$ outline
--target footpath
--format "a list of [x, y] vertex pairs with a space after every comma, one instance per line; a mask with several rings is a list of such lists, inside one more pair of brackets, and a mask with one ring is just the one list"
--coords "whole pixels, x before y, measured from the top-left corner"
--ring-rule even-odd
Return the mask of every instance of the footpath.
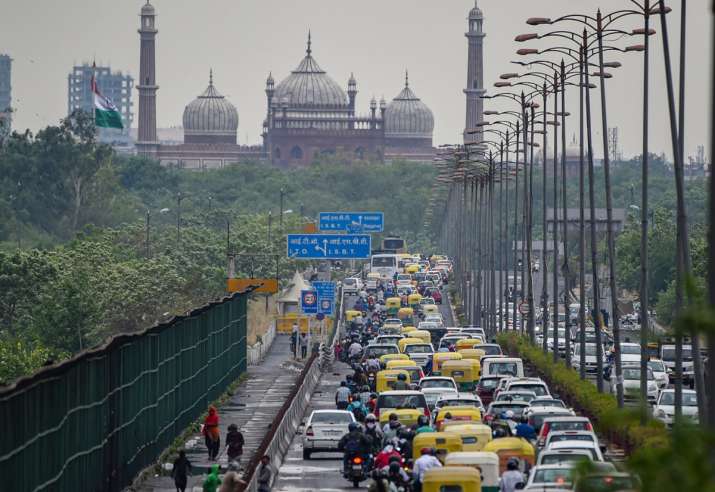
[[[248, 367], [247, 377], [230, 400], [218, 409], [220, 420], [221, 452], [216, 462], [209, 462], [203, 437], [198, 433], [192, 436], [185, 444], [185, 450], [193, 468], [193, 475], [189, 477], [187, 490], [200, 490], [205, 474], [212, 464], [218, 463], [224, 471], [229, 463], [225, 451], [225, 438], [229, 424], [236, 424], [245, 437], [244, 453], [240, 463], [242, 469], [248, 464], [267, 432], [270, 425], [290, 393], [303, 367], [302, 363], [291, 360], [289, 335], [277, 335], [265, 358], [260, 364]], [[166, 471], [167, 476], [153, 476], [143, 482], [136, 490], [140, 492], [176, 492], [173, 480]]]

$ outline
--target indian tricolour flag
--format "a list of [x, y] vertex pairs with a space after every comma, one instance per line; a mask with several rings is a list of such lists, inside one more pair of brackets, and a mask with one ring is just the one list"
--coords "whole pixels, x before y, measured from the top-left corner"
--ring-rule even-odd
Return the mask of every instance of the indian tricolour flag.
[[124, 129], [120, 112], [111, 100], [101, 94], [97, 86], [95, 75], [93, 72], [91, 82], [91, 89], [93, 94], [95, 113], [95, 125], [98, 127]]

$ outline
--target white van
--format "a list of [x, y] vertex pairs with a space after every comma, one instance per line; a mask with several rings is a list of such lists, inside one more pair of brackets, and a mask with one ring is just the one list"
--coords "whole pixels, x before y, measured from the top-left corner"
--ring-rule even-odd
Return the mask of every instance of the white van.
[[500, 358], [486, 358], [482, 360], [481, 373], [484, 376], [493, 376], [500, 375], [518, 377], [524, 377], [523, 361], [519, 358], [502, 357]]
[[392, 280], [394, 276], [398, 271], [398, 265], [399, 255], [393, 254], [379, 254], [371, 256], [370, 267], [370, 273], [378, 273], [383, 280]]

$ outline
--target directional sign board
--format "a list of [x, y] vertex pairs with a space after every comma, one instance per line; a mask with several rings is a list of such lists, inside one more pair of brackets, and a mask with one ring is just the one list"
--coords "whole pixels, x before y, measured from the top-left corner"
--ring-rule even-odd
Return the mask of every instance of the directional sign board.
[[333, 259], [337, 260], [362, 259], [369, 259], [371, 252], [371, 236], [366, 234], [287, 234], [287, 254], [289, 258], [300, 259]]
[[317, 295], [318, 313], [323, 315], [332, 316], [334, 311], [336, 283], [335, 282], [323, 281], [311, 283]]
[[339, 231], [371, 233], [374, 232], [383, 232], [384, 228], [384, 214], [381, 212], [321, 212], [319, 215], [319, 227], [321, 231]]
[[316, 292], [313, 290], [301, 290], [301, 309], [304, 314], [318, 314], [318, 305]]

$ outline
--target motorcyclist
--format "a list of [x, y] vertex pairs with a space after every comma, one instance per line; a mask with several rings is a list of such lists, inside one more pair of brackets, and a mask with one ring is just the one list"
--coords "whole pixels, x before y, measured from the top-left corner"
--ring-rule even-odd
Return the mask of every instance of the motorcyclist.
[[364, 386], [368, 384], [367, 377], [362, 368], [363, 367], [357, 366], [355, 370], [353, 377], [353, 381], [355, 382], [356, 387], [356, 391]]
[[407, 460], [412, 454], [412, 442], [414, 438], [415, 434], [413, 430], [409, 427], [405, 426], [401, 426], [398, 432], [399, 445], [399, 449], [403, 457]]
[[527, 417], [522, 417], [519, 424], [516, 426], [515, 431], [516, 436], [523, 438], [527, 440], [532, 441], [536, 440], [536, 432], [533, 426], [529, 425]]
[[394, 457], [401, 461], [402, 457], [400, 453], [396, 450], [392, 444], [387, 444], [376, 456], [374, 461], [375, 467], [379, 469], [384, 468], [388, 466], [391, 458]]
[[356, 359], [362, 352], [363, 348], [361, 344], [360, 344], [358, 340], [353, 340], [348, 349], [349, 358], [352, 360]]
[[362, 422], [369, 411], [365, 405], [361, 401], [358, 392], [352, 394], [351, 401], [347, 408], [347, 411], [352, 412], [358, 422]]
[[442, 466], [441, 462], [435, 457], [432, 449], [428, 448], [421, 448], [421, 455], [415, 462], [413, 468], [414, 490], [418, 492], [422, 490], [422, 484], [424, 477], [424, 473], [430, 469]]
[[371, 393], [369, 402], [367, 404], [368, 409], [372, 412], [374, 412], [377, 406], [377, 402], [378, 394], [374, 392], [372, 393]]
[[341, 409], [342, 410], [347, 408], [350, 402], [350, 398], [351, 392], [347, 385], [346, 381], [341, 381], [340, 386], [336, 391], [335, 400], [337, 409]]
[[370, 387], [368, 384], [364, 384], [366, 385], [363, 385], [359, 394], [359, 398], [363, 405], [367, 407], [368, 404], [371, 397], [371, 392]]
[[375, 455], [380, 452], [383, 438], [384, 437], [382, 431], [379, 426], [377, 419], [374, 414], [370, 413], [365, 417], [365, 435], [371, 439], [371, 453]]
[[417, 423], [417, 427], [414, 433], [419, 434], [425, 432], [435, 432], [434, 428], [430, 424], [429, 419], [426, 415], [422, 415], [418, 417]]
[[373, 372], [375, 373], [380, 371], [380, 363], [378, 357], [374, 354], [369, 356], [369, 357], [366, 361], [366, 368], [367, 372]]
[[401, 426], [397, 415], [393, 413], [390, 414], [388, 423], [382, 428], [384, 436], [383, 439], [383, 443], [389, 442], [396, 437], [397, 437], [399, 429]]
[[395, 390], [409, 390], [409, 386], [407, 382], [407, 378], [405, 374], [401, 373], [397, 375], [397, 382], [396, 380], [393, 386], [394, 391]]
[[517, 489], [517, 485], [524, 482], [524, 475], [518, 470], [519, 463], [516, 458], [510, 458], [507, 463], [507, 470], [502, 475], [499, 484], [499, 488], [500, 492], [513, 492]]
[[370, 449], [371, 444], [369, 438], [362, 432], [361, 427], [358, 423], [351, 422], [348, 427], [349, 432], [342, 437], [338, 443], [338, 450], [343, 452], [343, 471], [347, 471], [350, 460], [358, 456], [362, 458], [366, 464]]
[[401, 462], [395, 457], [391, 457], [390, 462], [387, 469], [387, 477], [390, 482], [395, 485], [398, 489], [402, 488], [404, 490], [408, 487], [410, 480], [409, 475], [405, 471], [402, 466]]

